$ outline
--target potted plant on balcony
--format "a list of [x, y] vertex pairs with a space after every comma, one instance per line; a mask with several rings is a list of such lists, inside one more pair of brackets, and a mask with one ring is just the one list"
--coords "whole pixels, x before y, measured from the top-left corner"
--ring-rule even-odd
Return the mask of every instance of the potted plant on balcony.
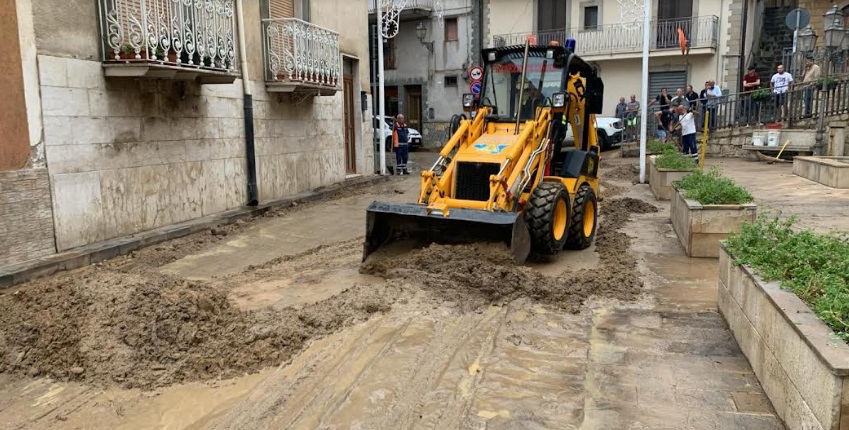
[[826, 78], [821, 77], [817, 79], [817, 89], [821, 91], [825, 90], [830, 91], [834, 90], [837, 86], [837, 81], [834, 77], [830, 77]]

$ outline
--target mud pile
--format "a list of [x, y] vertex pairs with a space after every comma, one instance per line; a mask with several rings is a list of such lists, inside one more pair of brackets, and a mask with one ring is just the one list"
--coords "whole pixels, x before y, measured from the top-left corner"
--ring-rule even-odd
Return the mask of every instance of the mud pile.
[[634, 298], [642, 287], [642, 281], [636, 270], [636, 259], [629, 254], [630, 238], [619, 230], [634, 213], [644, 214], [658, 211], [656, 207], [635, 198], [608, 199], [600, 209], [602, 213], [596, 239], [596, 250], [600, 259], [600, 266], [593, 270], [568, 271], [556, 277], [542, 275], [529, 268], [513, 265], [507, 246], [488, 244], [445, 245], [436, 244], [395, 258], [368, 261], [361, 267], [361, 272], [419, 286], [434, 293], [446, 300], [454, 302], [462, 309], [467, 310], [494, 303], [504, 303], [520, 297], [526, 297], [576, 312], [587, 297], [592, 295], [616, 297], [626, 300]]
[[603, 169], [601, 174], [603, 178], [608, 179], [631, 182], [638, 179], [638, 172], [635, 172], [630, 164], [626, 165], [618, 165], [611, 167]]
[[50, 376], [58, 379], [83, 381], [95, 385], [118, 384], [128, 388], [135, 387], [149, 389], [179, 382], [234, 377], [280, 364], [302, 349], [307, 341], [336, 331], [348, 325], [367, 319], [372, 313], [389, 310], [397, 293], [389, 286], [347, 291], [326, 301], [297, 309], [242, 311], [229, 303], [225, 291], [206, 284], [161, 276], [135, 276], [102, 270], [72, 277], [63, 277], [0, 296], [0, 372]]

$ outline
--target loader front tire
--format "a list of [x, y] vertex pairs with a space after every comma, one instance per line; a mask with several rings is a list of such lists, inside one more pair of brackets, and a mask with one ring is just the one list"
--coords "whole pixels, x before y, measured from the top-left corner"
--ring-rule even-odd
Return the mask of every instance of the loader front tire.
[[595, 193], [591, 187], [587, 184], [583, 184], [577, 191], [574, 202], [566, 247], [570, 249], [582, 250], [588, 248], [593, 242], [597, 229], [598, 201]]
[[567, 239], [571, 208], [568, 192], [560, 182], [543, 182], [533, 190], [526, 213], [526, 219], [531, 237], [532, 252], [543, 255], [554, 255], [562, 249]]

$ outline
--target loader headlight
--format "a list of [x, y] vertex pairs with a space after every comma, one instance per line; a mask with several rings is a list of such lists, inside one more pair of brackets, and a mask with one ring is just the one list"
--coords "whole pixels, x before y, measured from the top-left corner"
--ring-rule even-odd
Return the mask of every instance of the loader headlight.
[[474, 94], [466, 93], [468, 94], [463, 94], [462, 103], [463, 101], [463, 107], [466, 108], [470, 108], [473, 106], [474, 100]]
[[487, 58], [488, 61], [490, 62], [494, 62], [496, 59], [496, 53], [494, 52], [489, 52]]
[[552, 104], [554, 108], [561, 108], [565, 106], [566, 98], [566, 94], [562, 92], [558, 93], [553, 94], [552, 99]]

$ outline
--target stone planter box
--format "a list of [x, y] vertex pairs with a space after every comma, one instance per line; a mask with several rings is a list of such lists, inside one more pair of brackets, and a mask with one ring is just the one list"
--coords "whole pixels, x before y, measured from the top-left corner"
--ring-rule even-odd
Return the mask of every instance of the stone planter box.
[[693, 200], [685, 199], [682, 191], [676, 190], [671, 206], [671, 218], [674, 230], [689, 257], [700, 257], [715, 258], [719, 257], [720, 242], [726, 239], [729, 234], [740, 232], [744, 222], [755, 222], [757, 205], [753, 203], [738, 205], [703, 205]]
[[723, 245], [720, 255], [718, 294], [718, 306], [742, 351], [747, 358], [778, 415], [789, 429], [810, 429], [843, 430], [849, 429], [849, 345], [836, 338], [833, 333], [795, 294], [781, 289], [778, 282], [765, 282], [749, 268], [736, 266]]
[[849, 188], [849, 157], [843, 156], [806, 156], [802, 157], [794, 157], [793, 164], [793, 173], [797, 175], [830, 187], [845, 189]]
[[693, 170], [679, 170], [658, 168], [655, 163], [656, 156], [650, 156], [648, 162], [648, 177], [652, 179], [649, 182], [652, 193], [657, 200], [670, 200], [673, 196], [675, 192], [672, 183], [681, 179]]

